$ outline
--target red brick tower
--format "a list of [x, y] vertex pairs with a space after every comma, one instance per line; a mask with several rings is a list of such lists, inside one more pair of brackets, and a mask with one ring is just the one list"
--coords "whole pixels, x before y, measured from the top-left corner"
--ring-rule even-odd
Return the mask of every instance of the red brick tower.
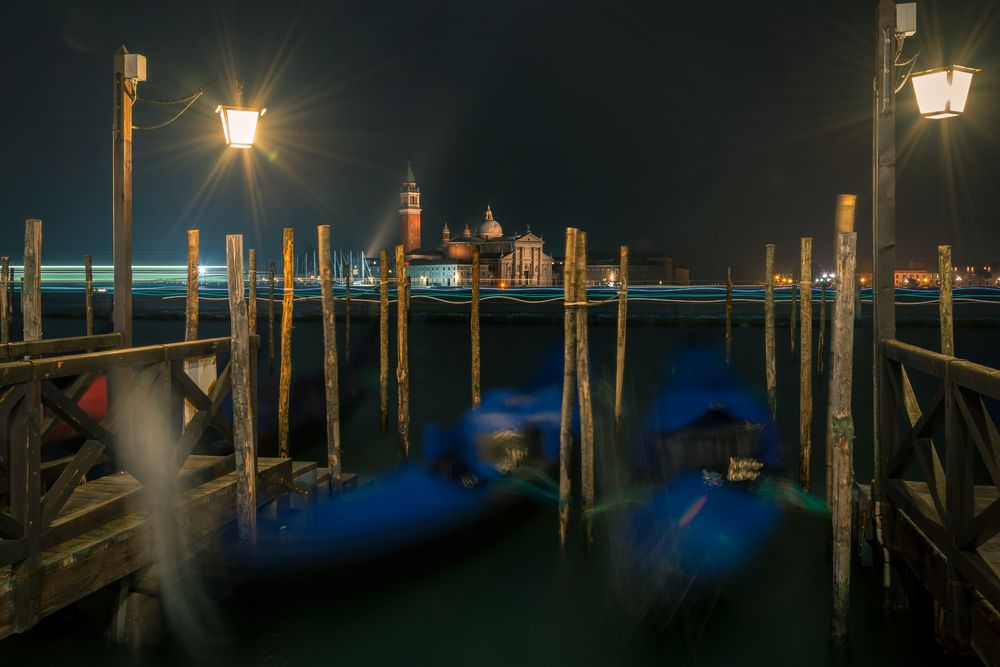
[[411, 253], [421, 247], [421, 224], [420, 191], [415, 182], [412, 166], [408, 163], [406, 179], [401, 186], [399, 215], [400, 227], [400, 237], [405, 253]]

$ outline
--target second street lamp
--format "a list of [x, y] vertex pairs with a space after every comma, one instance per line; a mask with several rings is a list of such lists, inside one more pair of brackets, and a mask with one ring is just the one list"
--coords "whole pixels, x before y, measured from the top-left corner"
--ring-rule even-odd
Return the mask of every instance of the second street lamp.
[[965, 108], [973, 76], [979, 69], [954, 65], [949, 67], [941, 67], [914, 73], [910, 76], [921, 115], [929, 119], [942, 119], [960, 115]]

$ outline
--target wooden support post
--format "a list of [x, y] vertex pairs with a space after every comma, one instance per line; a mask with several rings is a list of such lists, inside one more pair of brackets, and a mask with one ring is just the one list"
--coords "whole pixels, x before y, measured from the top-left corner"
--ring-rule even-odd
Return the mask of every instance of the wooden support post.
[[953, 322], [953, 300], [952, 296], [953, 284], [952, 255], [950, 245], [938, 245], [939, 287], [939, 303], [940, 323], [941, 353], [950, 356], [955, 356]]
[[9, 257], [3, 256], [0, 260], [0, 292], [0, 342], [4, 343], [9, 342], [10, 336], [10, 316], [8, 300], [9, 298], [9, 280], [8, 276], [9, 266]]
[[383, 432], [387, 431], [388, 411], [388, 378], [389, 356], [388, 352], [389, 322], [388, 293], [389, 283], [387, 250], [381, 249], [379, 259], [380, 278], [379, 293], [379, 351], [380, 427]]
[[812, 279], [811, 275], [812, 257], [812, 237], [802, 237], [801, 241], [800, 274], [799, 292], [801, 298], [799, 359], [800, 363], [800, 484], [808, 492], [811, 488], [811, 458], [813, 405], [812, 386], [812, 318], [811, 301]]
[[855, 295], [856, 232], [839, 234], [836, 255], [836, 278], [837, 284], [832, 335], [832, 369], [830, 382], [829, 411], [832, 436], [833, 461], [832, 534], [833, 554], [833, 605], [830, 642], [833, 649], [842, 650], [847, 647], [848, 631], [851, 549], [854, 428], [851, 407]]
[[340, 410], [339, 403], [338, 368], [335, 315], [335, 309], [332, 280], [333, 266], [330, 251], [330, 225], [318, 225], [319, 273], [322, 302], [323, 341], [324, 349], [323, 360], [326, 406], [327, 461], [333, 489], [339, 489], [341, 477]]
[[619, 284], [617, 330], [615, 392], [614, 418], [616, 432], [620, 431], [622, 415], [622, 401], [624, 377], [626, 340], [628, 286], [628, 247], [623, 245], [620, 249]]
[[233, 416], [233, 435], [236, 465], [237, 517], [239, 540], [256, 542], [256, 463], [250, 378], [250, 338], [243, 280], [243, 235], [226, 235], [226, 246], [229, 308], [231, 325], [231, 373]]
[[826, 326], [825, 322], [826, 316], [825, 317], [827, 294], [827, 285], [825, 279], [821, 283], [821, 296], [819, 310], [818, 326], [817, 359], [817, 373], [821, 375], [824, 373], [825, 335], [825, 330]]
[[397, 414], [399, 446], [403, 461], [408, 460], [409, 444], [409, 380], [408, 357], [408, 285], [407, 270], [403, 245], [397, 245], [395, 249], [395, 266], [397, 281], [397, 360], [396, 373], [398, 393], [398, 407]]
[[93, 301], [93, 283], [92, 260], [92, 256], [88, 254], [84, 256], [85, 284], [85, 331], [87, 336], [91, 336], [94, 332], [93, 327], [94, 320]]
[[733, 296], [733, 290], [732, 271], [731, 267], [727, 267], [726, 293], [725, 310], [725, 358], [727, 366], [731, 365], [732, 355], [732, 318]]
[[279, 381], [278, 426], [279, 457], [290, 457], [289, 436], [289, 418], [291, 375], [291, 350], [294, 298], [294, 229], [286, 226], [283, 230], [283, 287]]
[[42, 238], [42, 221], [38, 219], [30, 219], [26, 221], [24, 243], [24, 261], [22, 295], [23, 340], [28, 341], [42, 339], [41, 266]]
[[275, 360], [274, 329], [274, 288], [276, 276], [275, 263], [270, 261], [269, 266], [269, 286], [268, 309], [268, 358], [269, 370], [273, 373]]
[[351, 315], [351, 288], [352, 268], [350, 263], [346, 264], [345, 279], [345, 363], [348, 363], [350, 359], [350, 347]]
[[472, 406], [477, 408], [480, 404], [480, 373], [481, 367], [480, 344], [480, 248], [476, 244], [472, 250], [471, 303], [470, 309], [471, 329], [471, 380]]
[[571, 227], [566, 229], [564, 276], [564, 367], [560, 435], [559, 492], [559, 539], [561, 545], [565, 545], [568, 525], [571, 488], [571, 479], [570, 475], [573, 437], [573, 412], [576, 360], [576, 320], [575, 316], [576, 290], [576, 241], [577, 229]]
[[187, 295], [185, 317], [185, 341], [193, 341], [198, 339], [199, 311], [199, 255], [200, 233], [198, 229], [187, 230]]
[[774, 295], [774, 256], [775, 248], [774, 244], [767, 244], [766, 248], [765, 271], [765, 355], [766, 377], [767, 399], [772, 419], [776, 418], [776, 377], [775, 344]]
[[248, 249], [248, 267], [247, 271], [248, 281], [248, 322], [249, 332], [253, 337], [257, 332], [257, 298], [256, 289], [257, 285], [256, 270], [256, 252], [254, 248]]
[[[133, 126], [132, 109], [136, 94], [136, 81], [126, 77], [126, 56], [128, 52], [124, 45], [115, 52], [114, 63], [113, 181], [113, 260], [114, 270], [113, 315], [114, 331], [123, 334], [124, 340], [123, 347], [132, 347], [132, 224], [133, 220], [132, 147]], [[124, 374], [115, 374], [120, 376], [124, 386]]]
[[41, 401], [40, 382], [36, 380], [25, 384], [26, 391], [11, 432], [10, 468], [10, 508], [14, 519], [24, 527], [27, 551], [24, 559], [12, 565], [11, 573], [14, 584], [14, 624], [17, 631], [27, 630], [37, 622], [41, 607], [41, 535], [42, 531], [40, 466], [42, 406]]
[[587, 320], [588, 319], [586, 283], [586, 232], [579, 231], [576, 236], [576, 297], [579, 304], [576, 308], [576, 353], [577, 381], [581, 429], [581, 508], [587, 517], [585, 524], [585, 533], [587, 544], [591, 544], [593, 540], [592, 512], [595, 504], [594, 439], [591, 387], [590, 388]]

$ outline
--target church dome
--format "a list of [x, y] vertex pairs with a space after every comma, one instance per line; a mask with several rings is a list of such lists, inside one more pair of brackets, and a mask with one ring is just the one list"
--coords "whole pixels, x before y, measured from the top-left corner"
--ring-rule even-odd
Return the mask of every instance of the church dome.
[[503, 231], [499, 222], [494, 217], [490, 206], [488, 204], [483, 221], [477, 228], [476, 235], [484, 239], [490, 239], [501, 238], [503, 235]]

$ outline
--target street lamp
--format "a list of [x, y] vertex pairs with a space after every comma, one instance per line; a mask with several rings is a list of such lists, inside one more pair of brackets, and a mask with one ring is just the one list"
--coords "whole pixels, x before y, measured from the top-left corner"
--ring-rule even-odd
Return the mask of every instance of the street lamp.
[[[144, 98], [138, 94], [138, 84], [147, 78], [146, 57], [130, 53], [122, 45], [115, 54], [114, 69], [113, 181], [113, 212], [114, 293], [113, 314], [114, 331], [123, 335], [125, 347], [132, 345], [132, 173], [133, 169], [132, 150], [133, 130], [153, 130], [169, 125], [179, 118], [203, 95], [214, 80], [207, 83], [194, 93], [181, 98], [166, 100]], [[265, 111], [238, 107], [220, 106], [218, 110], [221, 114], [227, 146], [249, 149], [253, 144], [259, 119]], [[163, 105], [183, 105], [179, 112], [164, 122], [148, 126], [133, 125], [133, 107], [136, 102], [148, 102]]]
[[929, 119], [940, 119], [958, 116], [964, 111], [973, 76], [979, 69], [954, 65], [949, 67], [940, 67], [912, 74], [911, 79], [921, 115]]
[[215, 111], [220, 117], [223, 129], [226, 145], [235, 148], [249, 148], [253, 146], [259, 118], [267, 112], [266, 108], [260, 110], [249, 108], [219, 105]]
[[884, 470], [882, 448], [890, 442], [889, 433], [882, 430], [883, 404], [893, 399], [879, 395], [884, 363], [880, 351], [882, 341], [896, 337], [894, 279], [895, 249], [895, 97], [908, 78], [912, 79], [920, 113], [926, 118], [939, 119], [957, 116], [964, 111], [973, 74], [979, 70], [955, 66], [904, 75], [902, 83], [897, 80], [897, 69], [909, 65], [911, 72], [917, 56], [901, 63], [904, 40], [916, 33], [916, 3], [896, 3], [892, 0], [879, 0], [876, 16], [873, 113], [873, 271], [872, 282], [874, 349], [873, 385], [874, 389], [874, 433], [876, 521], [880, 531], [883, 520], [881, 506]]

